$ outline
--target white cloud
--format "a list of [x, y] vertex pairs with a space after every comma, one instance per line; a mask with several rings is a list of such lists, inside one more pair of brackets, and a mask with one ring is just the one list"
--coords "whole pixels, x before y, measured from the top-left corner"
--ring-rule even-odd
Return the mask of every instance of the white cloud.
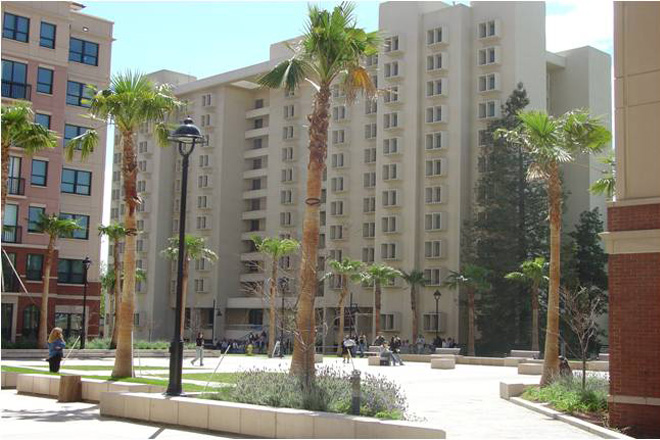
[[562, 0], [558, 1], [551, 1], [546, 4], [546, 46], [549, 51], [555, 52], [588, 45], [607, 52], [611, 53], [613, 45], [613, 4], [611, 0], [589, 0], [571, 1]]

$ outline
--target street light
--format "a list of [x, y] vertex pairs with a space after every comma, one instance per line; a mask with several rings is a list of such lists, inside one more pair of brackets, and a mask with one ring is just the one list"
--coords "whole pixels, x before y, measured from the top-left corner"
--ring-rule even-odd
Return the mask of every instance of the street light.
[[83, 281], [84, 285], [83, 296], [83, 308], [82, 321], [81, 340], [81, 344], [80, 348], [83, 349], [85, 348], [86, 334], [86, 299], [87, 295], [88, 275], [88, 270], [92, 263], [91, 259], [87, 255], [82, 262], [84, 271], [83, 272]]
[[182, 157], [182, 171], [178, 247], [176, 297], [176, 304], [174, 333], [170, 348], [169, 384], [165, 394], [171, 396], [178, 396], [182, 394], [183, 342], [181, 331], [183, 303], [182, 302], [184, 258], [183, 260], [185, 241], [185, 220], [189, 158], [196, 145], [204, 143], [200, 131], [193, 123], [191, 118], [187, 117], [179, 127], [167, 139], [178, 144], [178, 150]]
[[280, 340], [279, 357], [282, 358], [284, 357], [284, 328], [285, 322], [284, 318], [285, 302], [285, 291], [282, 285], [280, 289], [281, 291], [281, 299], [280, 322], [281, 327], [280, 332]]
[[433, 295], [435, 300], [436, 308], [436, 313], [435, 311], [436, 317], [436, 341], [439, 337], [439, 301], [441, 296], [441, 292], [438, 290], [436, 290]]
[[349, 304], [349, 311], [351, 315], [351, 334], [355, 336], [357, 340], [358, 339], [357, 330], [356, 315], [359, 310], [358, 305], [358, 304], [353, 302], [353, 294], [351, 291], [350, 295]]

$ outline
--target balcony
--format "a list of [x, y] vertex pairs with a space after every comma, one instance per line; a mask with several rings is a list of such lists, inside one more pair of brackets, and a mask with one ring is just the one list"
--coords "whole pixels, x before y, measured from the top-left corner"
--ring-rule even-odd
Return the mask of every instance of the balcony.
[[250, 119], [259, 117], [269, 115], [269, 107], [260, 107], [262, 108], [257, 108], [246, 111], [245, 115], [246, 119]]
[[21, 100], [31, 100], [31, 85], [26, 83], [20, 83], [9, 81], [2, 80], [2, 97], [7, 98]]
[[252, 211], [246, 211], [241, 214], [242, 221], [243, 220], [249, 220], [266, 218], [266, 211], [264, 210], [254, 210]]
[[9, 177], [7, 182], [8, 194], [11, 195], [16, 195], [23, 196], [25, 193], [25, 179], [17, 177]]
[[[241, 262], [242, 261], [264, 261], [264, 256], [262, 253], [258, 252], [254, 251], [256, 252], [250, 252], [242, 253], [240, 257]], [[249, 233], [253, 235], [254, 232]]]
[[260, 189], [254, 190], [244, 191], [242, 197], [244, 199], [248, 199], [263, 198], [267, 197], [267, 189], [263, 188], [265, 189]]
[[268, 173], [268, 172], [267, 168], [263, 167], [265, 168], [252, 169], [244, 171], [243, 176], [244, 179], [249, 179], [262, 177], [266, 177]]
[[268, 156], [268, 147], [261, 147], [263, 148], [250, 149], [245, 151], [244, 156], [245, 159], [259, 158], [260, 157]]
[[22, 243], [22, 227], [16, 225], [12, 226], [4, 225], [2, 232], [2, 243]]
[[267, 136], [269, 133], [269, 127], [260, 127], [262, 128], [258, 128], [246, 130], [245, 135], [245, 139], [249, 139], [257, 137]]
[[257, 236], [263, 238], [267, 237], [266, 236], [266, 232], [264, 231], [256, 231], [252, 232], [243, 232], [241, 235], [241, 240], [246, 241], [251, 241], [253, 236]]
[[246, 273], [240, 274], [239, 279], [240, 282], [261, 282], [265, 280], [265, 274], [263, 273], [258, 272], [256, 273]]

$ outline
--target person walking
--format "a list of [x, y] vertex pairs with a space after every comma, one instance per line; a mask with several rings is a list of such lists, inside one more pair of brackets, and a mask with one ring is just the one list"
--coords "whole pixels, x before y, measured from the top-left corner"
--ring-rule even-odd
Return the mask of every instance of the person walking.
[[66, 345], [62, 332], [62, 328], [56, 327], [52, 329], [48, 338], [48, 344], [47, 344], [49, 352], [48, 363], [49, 361], [49, 371], [55, 373], [59, 372], [60, 368], [60, 364], [63, 356], [64, 349]]
[[196, 343], [196, 355], [194, 359], [190, 363], [194, 365], [195, 361], [199, 360], [200, 362], [200, 366], [203, 366], [204, 350], [204, 339], [203, 334], [204, 333], [200, 332], [197, 334]]

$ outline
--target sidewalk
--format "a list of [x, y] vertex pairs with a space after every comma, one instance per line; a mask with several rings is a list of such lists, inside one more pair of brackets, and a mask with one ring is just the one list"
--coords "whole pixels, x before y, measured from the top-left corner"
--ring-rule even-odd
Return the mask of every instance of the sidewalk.
[[205, 432], [174, 429], [156, 424], [141, 424], [122, 420], [100, 417], [98, 405], [89, 403], [58, 403], [55, 399], [51, 399], [17, 394], [15, 390], [2, 390], [0, 394], [2, 405], [2, 439], [43, 439], [55, 436], [59, 438], [87, 440], [91, 438], [119, 440], [124, 439], [156, 439], [160, 440], [189, 439], [194, 440], [226, 438], [239, 438], [241, 437], [216, 435]]

